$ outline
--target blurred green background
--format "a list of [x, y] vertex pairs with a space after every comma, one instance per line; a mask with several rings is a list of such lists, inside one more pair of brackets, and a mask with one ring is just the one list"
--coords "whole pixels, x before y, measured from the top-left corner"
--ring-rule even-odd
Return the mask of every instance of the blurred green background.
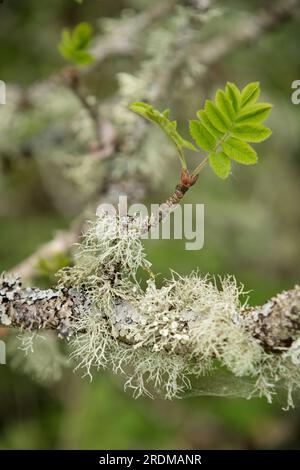
[[[201, 92], [210, 95], [229, 79], [241, 86], [250, 81], [260, 80], [264, 98], [275, 105], [269, 124], [275, 135], [259, 148], [260, 163], [252, 168], [236, 167], [231, 178], [225, 182], [218, 180], [207, 168], [198, 184], [187, 196], [186, 202], [200, 202], [205, 204], [205, 247], [200, 251], [185, 251], [183, 241], [147, 241], [146, 246], [155, 271], [162, 274], [159, 279], [169, 276], [169, 267], [183, 274], [195, 268], [214, 274], [232, 273], [250, 290], [251, 304], [262, 303], [280, 290], [291, 287], [300, 280], [299, 246], [300, 212], [299, 208], [300, 194], [300, 106], [291, 104], [291, 82], [300, 78], [299, 32], [300, 18], [297, 12], [293, 19], [252, 45], [237, 50], [212, 68]], [[263, 400], [253, 400], [195, 397], [169, 402], [163, 400], [135, 399], [123, 391], [122, 379], [105, 372], [97, 373], [92, 383], [69, 371], [58, 383], [46, 386], [8, 365], [0, 367], [0, 448], [17, 449], [63, 448], [74, 449], [154, 448], [223, 449], [300, 448], [300, 414], [298, 409], [283, 412], [281, 402], [269, 405]], [[142, 11], [154, 2], [150, 0], [85, 0], [81, 6], [71, 0], [53, 0], [49, 2], [34, 0], [7, 0], [0, 7], [0, 79], [26, 87], [49, 76], [64, 65], [56, 48], [62, 27], [84, 20], [91, 21], [97, 28], [97, 19], [103, 17], [118, 17], [123, 10], [130, 8]], [[56, 230], [67, 227], [74, 215], [57, 209], [39, 178], [38, 171], [23, 147], [19, 156], [11, 163], [4, 152], [1, 156], [1, 167], [6, 176], [0, 180], [0, 271], [9, 270], [51, 237]], [[239, 26], [236, 17], [240, 12], [250, 16], [263, 6], [269, 7], [273, 1], [216, 2], [227, 9], [224, 20], [214, 21], [204, 30], [208, 38]], [[116, 58], [112, 64], [109, 60], [92, 80], [92, 87], [99, 96], [115, 92], [117, 81], [111, 83], [111, 74], [129, 70], [134, 74], [134, 61]], [[192, 94], [175, 98], [172, 103], [173, 114], [181, 119], [192, 117], [206, 96], [195, 96], [195, 89]], [[177, 178], [175, 167], [160, 191], [154, 191], [148, 202], [158, 202], [168, 195]]]

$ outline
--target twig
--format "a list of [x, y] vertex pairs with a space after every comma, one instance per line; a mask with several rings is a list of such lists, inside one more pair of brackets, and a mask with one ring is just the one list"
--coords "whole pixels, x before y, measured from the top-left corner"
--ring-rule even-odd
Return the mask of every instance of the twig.
[[157, 212], [147, 219], [145, 227], [142, 229], [142, 233], [152, 230], [154, 228], [166, 219], [168, 216], [176, 207], [181, 201], [188, 190], [197, 182], [198, 176], [194, 176], [189, 174], [188, 170], [181, 170], [181, 180], [179, 184], [175, 188], [174, 192], [164, 203], [160, 204]]
[[87, 112], [90, 117], [93, 124], [95, 130], [95, 134], [98, 146], [100, 150], [101, 144], [100, 117], [98, 107], [98, 103], [91, 103], [88, 98], [82, 90], [82, 86], [80, 80], [80, 76], [77, 70], [73, 68], [65, 71], [63, 76], [66, 84], [75, 95], [84, 108]]

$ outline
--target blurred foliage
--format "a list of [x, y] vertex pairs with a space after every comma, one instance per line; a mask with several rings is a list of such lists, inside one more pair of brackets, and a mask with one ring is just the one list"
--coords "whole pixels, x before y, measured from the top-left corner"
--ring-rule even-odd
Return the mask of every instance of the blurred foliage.
[[94, 61], [94, 57], [89, 53], [88, 49], [90, 48], [93, 34], [93, 29], [89, 23], [80, 22], [71, 32], [69, 29], [63, 29], [61, 42], [59, 44], [59, 50], [63, 57], [72, 62], [78, 65], [87, 65]]
[[46, 287], [53, 285], [55, 285], [56, 281], [56, 274], [59, 270], [63, 268], [71, 265], [71, 259], [65, 253], [59, 253], [49, 259], [44, 258], [40, 258], [37, 266], [37, 270], [35, 278], [35, 282], [37, 282], [39, 286]]
[[[52, 237], [57, 230], [66, 228], [68, 225], [68, 221], [59, 215], [51, 213], [44, 214], [31, 214], [29, 217], [24, 214], [17, 217], [1, 217], [0, 244], [0, 267], [1, 271], [9, 269], [21, 262], [24, 258], [32, 254], [39, 245]], [[54, 268], [54, 263], [58, 265], [63, 265], [66, 261], [65, 257], [60, 257], [54, 260], [47, 261], [47, 266]], [[43, 275], [46, 275], [44, 270]]]
[[[300, 108], [291, 104], [291, 82], [299, 77], [299, 14], [293, 20], [250, 46], [237, 51], [213, 67], [195, 97], [195, 89], [187, 90], [184, 96], [176, 96], [176, 86], [169, 91], [172, 102], [161, 104], [171, 107], [179, 122], [179, 129], [186, 132], [181, 123], [204, 104], [204, 98], [210, 97], [228, 81], [234, 81], [241, 87], [249, 81], [260, 80], [264, 100], [275, 104], [269, 124], [275, 135], [260, 148], [261, 160], [255, 168], [233, 168], [233, 176], [226, 182], [220, 181], [206, 170], [200, 182], [187, 196], [186, 203], [200, 202], [205, 204], [205, 248], [200, 251], [184, 251], [184, 241], [147, 241], [146, 246], [155, 272], [161, 273], [159, 280], [169, 276], [169, 267], [183, 274], [195, 268], [215, 274], [232, 273], [251, 290], [250, 303], [261, 303], [277, 292], [299, 281], [300, 177]], [[298, 409], [283, 413], [279, 404], [271, 407], [261, 400], [228, 399], [195, 397], [173, 402], [143, 399], [135, 401], [125, 393], [118, 378], [105, 373], [98, 373], [92, 384], [69, 371], [59, 383], [45, 387], [9, 367], [0, 366], [0, 448], [18, 449], [61, 448], [220, 448], [300, 448], [300, 417]], [[47, 3], [36, 0], [10, 0], [1, 5], [0, 30], [1, 80], [24, 85], [48, 76], [64, 64], [56, 49], [63, 26], [72, 27], [81, 21], [89, 21], [97, 28], [98, 18], [119, 16], [120, 12], [129, 8], [142, 10], [152, 4], [152, 0], [86, 0], [81, 4], [68, 0], [53, 0]], [[71, 192], [59, 194], [59, 170], [53, 175], [52, 190], [48, 190], [49, 165], [41, 178], [39, 166], [30, 157], [31, 146], [25, 146], [11, 169], [11, 159], [1, 155], [1, 166], [10, 176], [1, 180], [0, 223], [0, 271], [11, 268], [51, 237], [55, 230], [66, 227], [73, 213], [66, 202]], [[203, 27], [203, 39], [208, 39], [221, 32], [226, 35], [239, 19], [251, 14], [263, 5], [272, 5], [272, 0], [251, 2], [238, 0], [220, 3], [226, 14]], [[117, 71], [134, 72], [134, 60], [115, 59], [108, 63], [89, 80], [99, 96], [110, 94], [116, 87], [117, 80], [110, 73]], [[69, 262], [63, 255], [49, 261], [40, 260], [38, 282], [44, 286], [53, 283], [53, 271]], [[168, 195], [177, 181], [178, 167], [174, 157], [167, 180], [148, 202], [159, 202]], [[53, 121], [44, 125], [56, 131], [56, 145], [60, 150], [60, 136]], [[28, 121], [31, 126], [41, 125], [40, 116]], [[51, 196], [60, 198], [66, 205], [53, 203]], [[42, 147], [48, 144], [46, 135]]]

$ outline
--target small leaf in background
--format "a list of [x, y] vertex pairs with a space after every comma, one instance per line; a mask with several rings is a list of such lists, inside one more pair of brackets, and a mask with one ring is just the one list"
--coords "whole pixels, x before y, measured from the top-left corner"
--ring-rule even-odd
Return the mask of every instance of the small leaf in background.
[[82, 22], [75, 27], [73, 31], [71, 31], [68, 29], [64, 29], [62, 33], [62, 37], [61, 41], [59, 45], [59, 50], [63, 57], [72, 62], [78, 65], [87, 65], [93, 62], [94, 58], [88, 49], [90, 48], [93, 36], [93, 30], [92, 26], [88, 23]]
[[209, 157], [209, 162], [211, 167], [217, 176], [223, 179], [225, 179], [229, 176], [231, 169], [231, 162], [229, 157], [223, 152], [219, 152], [217, 153], [211, 153]]

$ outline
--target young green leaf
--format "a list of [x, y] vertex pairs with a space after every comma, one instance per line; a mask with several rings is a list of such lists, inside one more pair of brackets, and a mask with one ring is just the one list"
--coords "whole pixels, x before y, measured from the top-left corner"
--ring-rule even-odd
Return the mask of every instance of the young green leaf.
[[71, 31], [68, 29], [64, 29], [62, 33], [62, 37], [61, 41], [59, 45], [59, 50], [63, 57], [72, 62], [78, 65], [84, 65], [89, 64], [93, 62], [94, 58], [88, 50], [91, 44], [93, 34], [93, 30], [90, 24], [84, 22], [79, 24]]
[[[260, 142], [271, 136], [271, 130], [261, 124], [269, 115], [272, 106], [267, 103], [256, 103], [260, 94], [260, 87], [259, 82], [254, 82], [247, 85], [240, 91], [234, 83], [227, 82], [225, 91], [219, 89], [216, 93], [215, 102], [208, 100], [206, 101], [204, 110], [197, 111], [197, 116], [200, 121], [190, 121], [190, 132], [197, 145], [208, 152], [210, 152], [209, 157], [210, 165], [214, 171], [219, 176], [224, 177], [228, 176], [230, 170], [230, 166], [227, 161], [231, 159], [243, 164], [253, 164], [257, 162], [258, 157], [256, 151], [246, 142]], [[201, 171], [202, 167], [200, 163], [194, 172]], [[224, 152], [219, 152], [221, 148]]]
[[75, 27], [73, 34], [73, 43], [76, 50], [81, 50], [86, 49], [90, 46], [93, 34], [93, 30], [92, 26], [88, 23], [84, 22], [82, 22]]
[[189, 130], [190, 128], [190, 133], [197, 145], [207, 151], [213, 151], [216, 145], [216, 140], [201, 122], [197, 120], [191, 120], [190, 123]]
[[254, 104], [257, 100], [259, 98], [260, 92], [260, 86], [259, 82], [253, 82], [245, 86], [241, 93], [241, 106], [244, 107], [250, 104]]
[[231, 169], [231, 162], [229, 157], [223, 152], [218, 152], [220, 153], [211, 153], [209, 157], [209, 162], [212, 169], [219, 178], [225, 179], [229, 176]]
[[245, 142], [241, 141], [238, 139], [232, 137], [222, 143], [222, 148], [226, 155], [236, 161], [242, 164], [248, 165], [256, 163], [258, 159], [257, 154], [251, 146]]
[[272, 131], [264, 125], [258, 124], [240, 124], [236, 125], [232, 131], [232, 135], [235, 137], [248, 142], [260, 142], [267, 139], [271, 135]]
[[[214, 172], [221, 178], [227, 178], [231, 170], [231, 159], [247, 166], [256, 163], [258, 159], [257, 152], [246, 142], [260, 142], [270, 136], [271, 130], [261, 124], [269, 115], [272, 106], [267, 103], [256, 103], [260, 94], [259, 82], [250, 83], [240, 91], [235, 84], [228, 82], [225, 91], [221, 90], [216, 91], [215, 101], [206, 100], [204, 109], [197, 111], [198, 120], [191, 120], [189, 126], [190, 133], [197, 146], [208, 152], [207, 156], [195, 169], [190, 175], [196, 179], [208, 160]], [[158, 124], [173, 142], [178, 152], [184, 170], [188, 170], [183, 153], [183, 148], [195, 149], [194, 145], [181, 137], [177, 130], [177, 123], [169, 119], [170, 111], [166, 110], [161, 113], [155, 109], [150, 104], [138, 102], [131, 105], [130, 109], [145, 118]]]

